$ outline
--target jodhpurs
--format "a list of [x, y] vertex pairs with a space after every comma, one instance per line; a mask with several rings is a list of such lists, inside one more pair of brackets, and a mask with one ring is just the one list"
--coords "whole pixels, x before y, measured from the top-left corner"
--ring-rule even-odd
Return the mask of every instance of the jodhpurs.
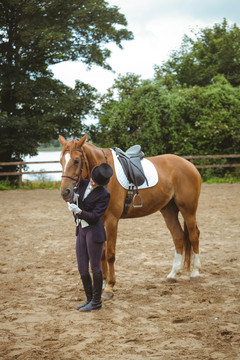
[[92, 273], [99, 272], [101, 269], [101, 262], [103, 247], [103, 243], [98, 243], [94, 238], [91, 230], [89, 227], [81, 228], [80, 226], [78, 235], [76, 241], [76, 254], [79, 272], [81, 276], [87, 275], [89, 272], [89, 262], [90, 262]]

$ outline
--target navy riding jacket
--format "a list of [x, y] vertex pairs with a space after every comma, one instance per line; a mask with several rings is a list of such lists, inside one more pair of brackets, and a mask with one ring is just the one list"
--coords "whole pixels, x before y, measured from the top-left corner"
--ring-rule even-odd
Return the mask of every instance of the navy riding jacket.
[[80, 219], [84, 219], [89, 225], [86, 230], [94, 232], [92, 233], [97, 242], [102, 242], [106, 241], [106, 235], [104, 226], [101, 217], [105, 212], [108, 206], [110, 199], [110, 194], [108, 190], [103, 186], [99, 186], [93, 189], [83, 201], [84, 194], [87, 187], [89, 183], [89, 179], [84, 179], [80, 181], [78, 189], [79, 198], [78, 199], [78, 205], [82, 212], [81, 214], [76, 216]]

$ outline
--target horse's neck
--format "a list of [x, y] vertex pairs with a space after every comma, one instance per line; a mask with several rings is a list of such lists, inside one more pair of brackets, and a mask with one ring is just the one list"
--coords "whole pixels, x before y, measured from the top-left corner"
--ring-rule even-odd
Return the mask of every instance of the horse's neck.
[[89, 164], [90, 171], [91, 171], [93, 167], [100, 164], [101, 163], [106, 161], [105, 158], [103, 151], [99, 148], [92, 144], [86, 142], [83, 147], [83, 149], [86, 154], [87, 159]]

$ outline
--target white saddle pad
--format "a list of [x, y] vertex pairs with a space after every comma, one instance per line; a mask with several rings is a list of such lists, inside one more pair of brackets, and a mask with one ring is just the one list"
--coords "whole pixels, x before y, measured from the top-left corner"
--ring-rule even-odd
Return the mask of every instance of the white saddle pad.
[[[148, 181], [148, 186], [146, 181], [140, 186], [138, 186], [138, 189], [143, 189], [155, 186], [157, 184], [158, 180], [158, 174], [155, 167], [152, 162], [144, 158], [144, 159], [140, 160], [146, 177]], [[117, 178], [117, 179], [121, 186], [128, 190], [129, 187], [129, 182], [123, 170], [120, 162], [116, 153], [113, 149], [111, 149], [114, 160], [114, 165]]]

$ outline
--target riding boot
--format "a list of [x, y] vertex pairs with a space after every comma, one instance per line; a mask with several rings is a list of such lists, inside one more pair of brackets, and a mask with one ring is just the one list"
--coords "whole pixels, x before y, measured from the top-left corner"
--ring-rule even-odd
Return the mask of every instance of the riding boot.
[[84, 289], [87, 299], [82, 305], [77, 306], [77, 310], [81, 309], [82, 308], [91, 302], [92, 298], [92, 280], [90, 274], [86, 274], [88, 275], [81, 276], [81, 278]]
[[100, 270], [99, 272], [93, 273], [93, 294], [91, 302], [89, 303], [85, 306], [80, 309], [82, 311], [90, 311], [100, 309], [102, 306], [101, 296], [102, 292], [102, 286], [103, 282], [102, 273]]

